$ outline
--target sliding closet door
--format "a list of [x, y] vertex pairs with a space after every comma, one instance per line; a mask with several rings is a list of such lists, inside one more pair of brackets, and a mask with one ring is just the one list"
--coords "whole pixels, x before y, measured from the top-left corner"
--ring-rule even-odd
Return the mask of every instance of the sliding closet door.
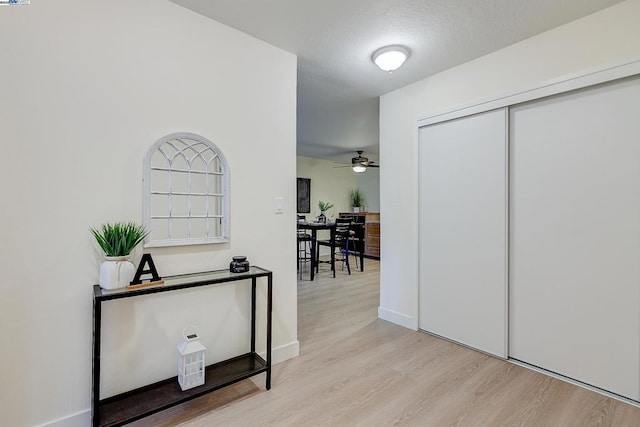
[[636, 400], [640, 397], [640, 80], [633, 78], [513, 107], [510, 114], [511, 148], [510, 289], [509, 356]]
[[506, 184], [507, 168], [506, 109], [493, 111], [420, 128], [420, 249], [419, 328], [501, 357], [506, 357]]

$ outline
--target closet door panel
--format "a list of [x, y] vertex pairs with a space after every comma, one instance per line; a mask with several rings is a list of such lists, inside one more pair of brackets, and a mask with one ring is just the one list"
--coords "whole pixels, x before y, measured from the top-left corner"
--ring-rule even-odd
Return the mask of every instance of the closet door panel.
[[512, 107], [510, 113], [511, 157], [510, 204], [509, 356], [636, 400], [640, 398], [640, 120], [640, 79], [634, 78]]
[[420, 130], [420, 247], [419, 328], [501, 357], [506, 357], [506, 179], [507, 172], [506, 115], [505, 108], [425, 127]]

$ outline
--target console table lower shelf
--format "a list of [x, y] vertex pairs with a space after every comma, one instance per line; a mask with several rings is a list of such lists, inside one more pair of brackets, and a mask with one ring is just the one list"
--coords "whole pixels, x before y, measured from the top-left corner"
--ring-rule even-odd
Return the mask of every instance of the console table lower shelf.
[[207, 366], [205, 373], [205, 384], [185, 391], [181, 390], [176, 377], [171, 378], [111, 397], [101, 400], [99, 404], [100, 420], [100, 426], [119, 426], [137, 420], [208, 393], [267, 371], [267, 362], [256, 353], [248, 353], [228, 360]]

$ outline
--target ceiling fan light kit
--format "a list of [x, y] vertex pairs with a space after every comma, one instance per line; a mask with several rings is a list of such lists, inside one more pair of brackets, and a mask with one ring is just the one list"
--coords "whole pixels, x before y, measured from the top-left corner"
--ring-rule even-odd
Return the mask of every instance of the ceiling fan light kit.
[[389, 45], [376, 50], [372, 56], [372, 61], [382, 70], [390, 73], [400, 67], [409, 57], [411, 52], [407, 47], [399, 45]]
[[362, 157], [363, 150], [357, 150], [358, 156], [352, 158], [352, 170], [357, 173], [361, 173], [366, 171], [368, 167], [379, 167], [373, 164], [376, 162], [371, 161], [366, 157]]
[[362, 150], [357, 150], [357, 156], [351, 158], [351, 164], [342, 163], [341, 162], [342, 166], [335, 166], [340, 168], [345, 167], [351, 167], [353, 171], [357, 173], [361, 173], [365, 172], [368, 168], [380, 168], [374, 161], [370, 161], [367, 157], [362, 156], [363, 152]]

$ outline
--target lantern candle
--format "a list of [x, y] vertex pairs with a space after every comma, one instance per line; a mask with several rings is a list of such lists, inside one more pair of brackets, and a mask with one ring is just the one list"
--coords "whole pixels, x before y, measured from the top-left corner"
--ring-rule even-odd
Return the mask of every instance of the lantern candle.
[[178, 381], [182, 391], [184, 391], [204, 384], [205, 380], [205, 352], [206, 348], [199, 339], [198, 334], [194, 334], [184, 335], [184, 340], [177, 346], [178, 354]]

